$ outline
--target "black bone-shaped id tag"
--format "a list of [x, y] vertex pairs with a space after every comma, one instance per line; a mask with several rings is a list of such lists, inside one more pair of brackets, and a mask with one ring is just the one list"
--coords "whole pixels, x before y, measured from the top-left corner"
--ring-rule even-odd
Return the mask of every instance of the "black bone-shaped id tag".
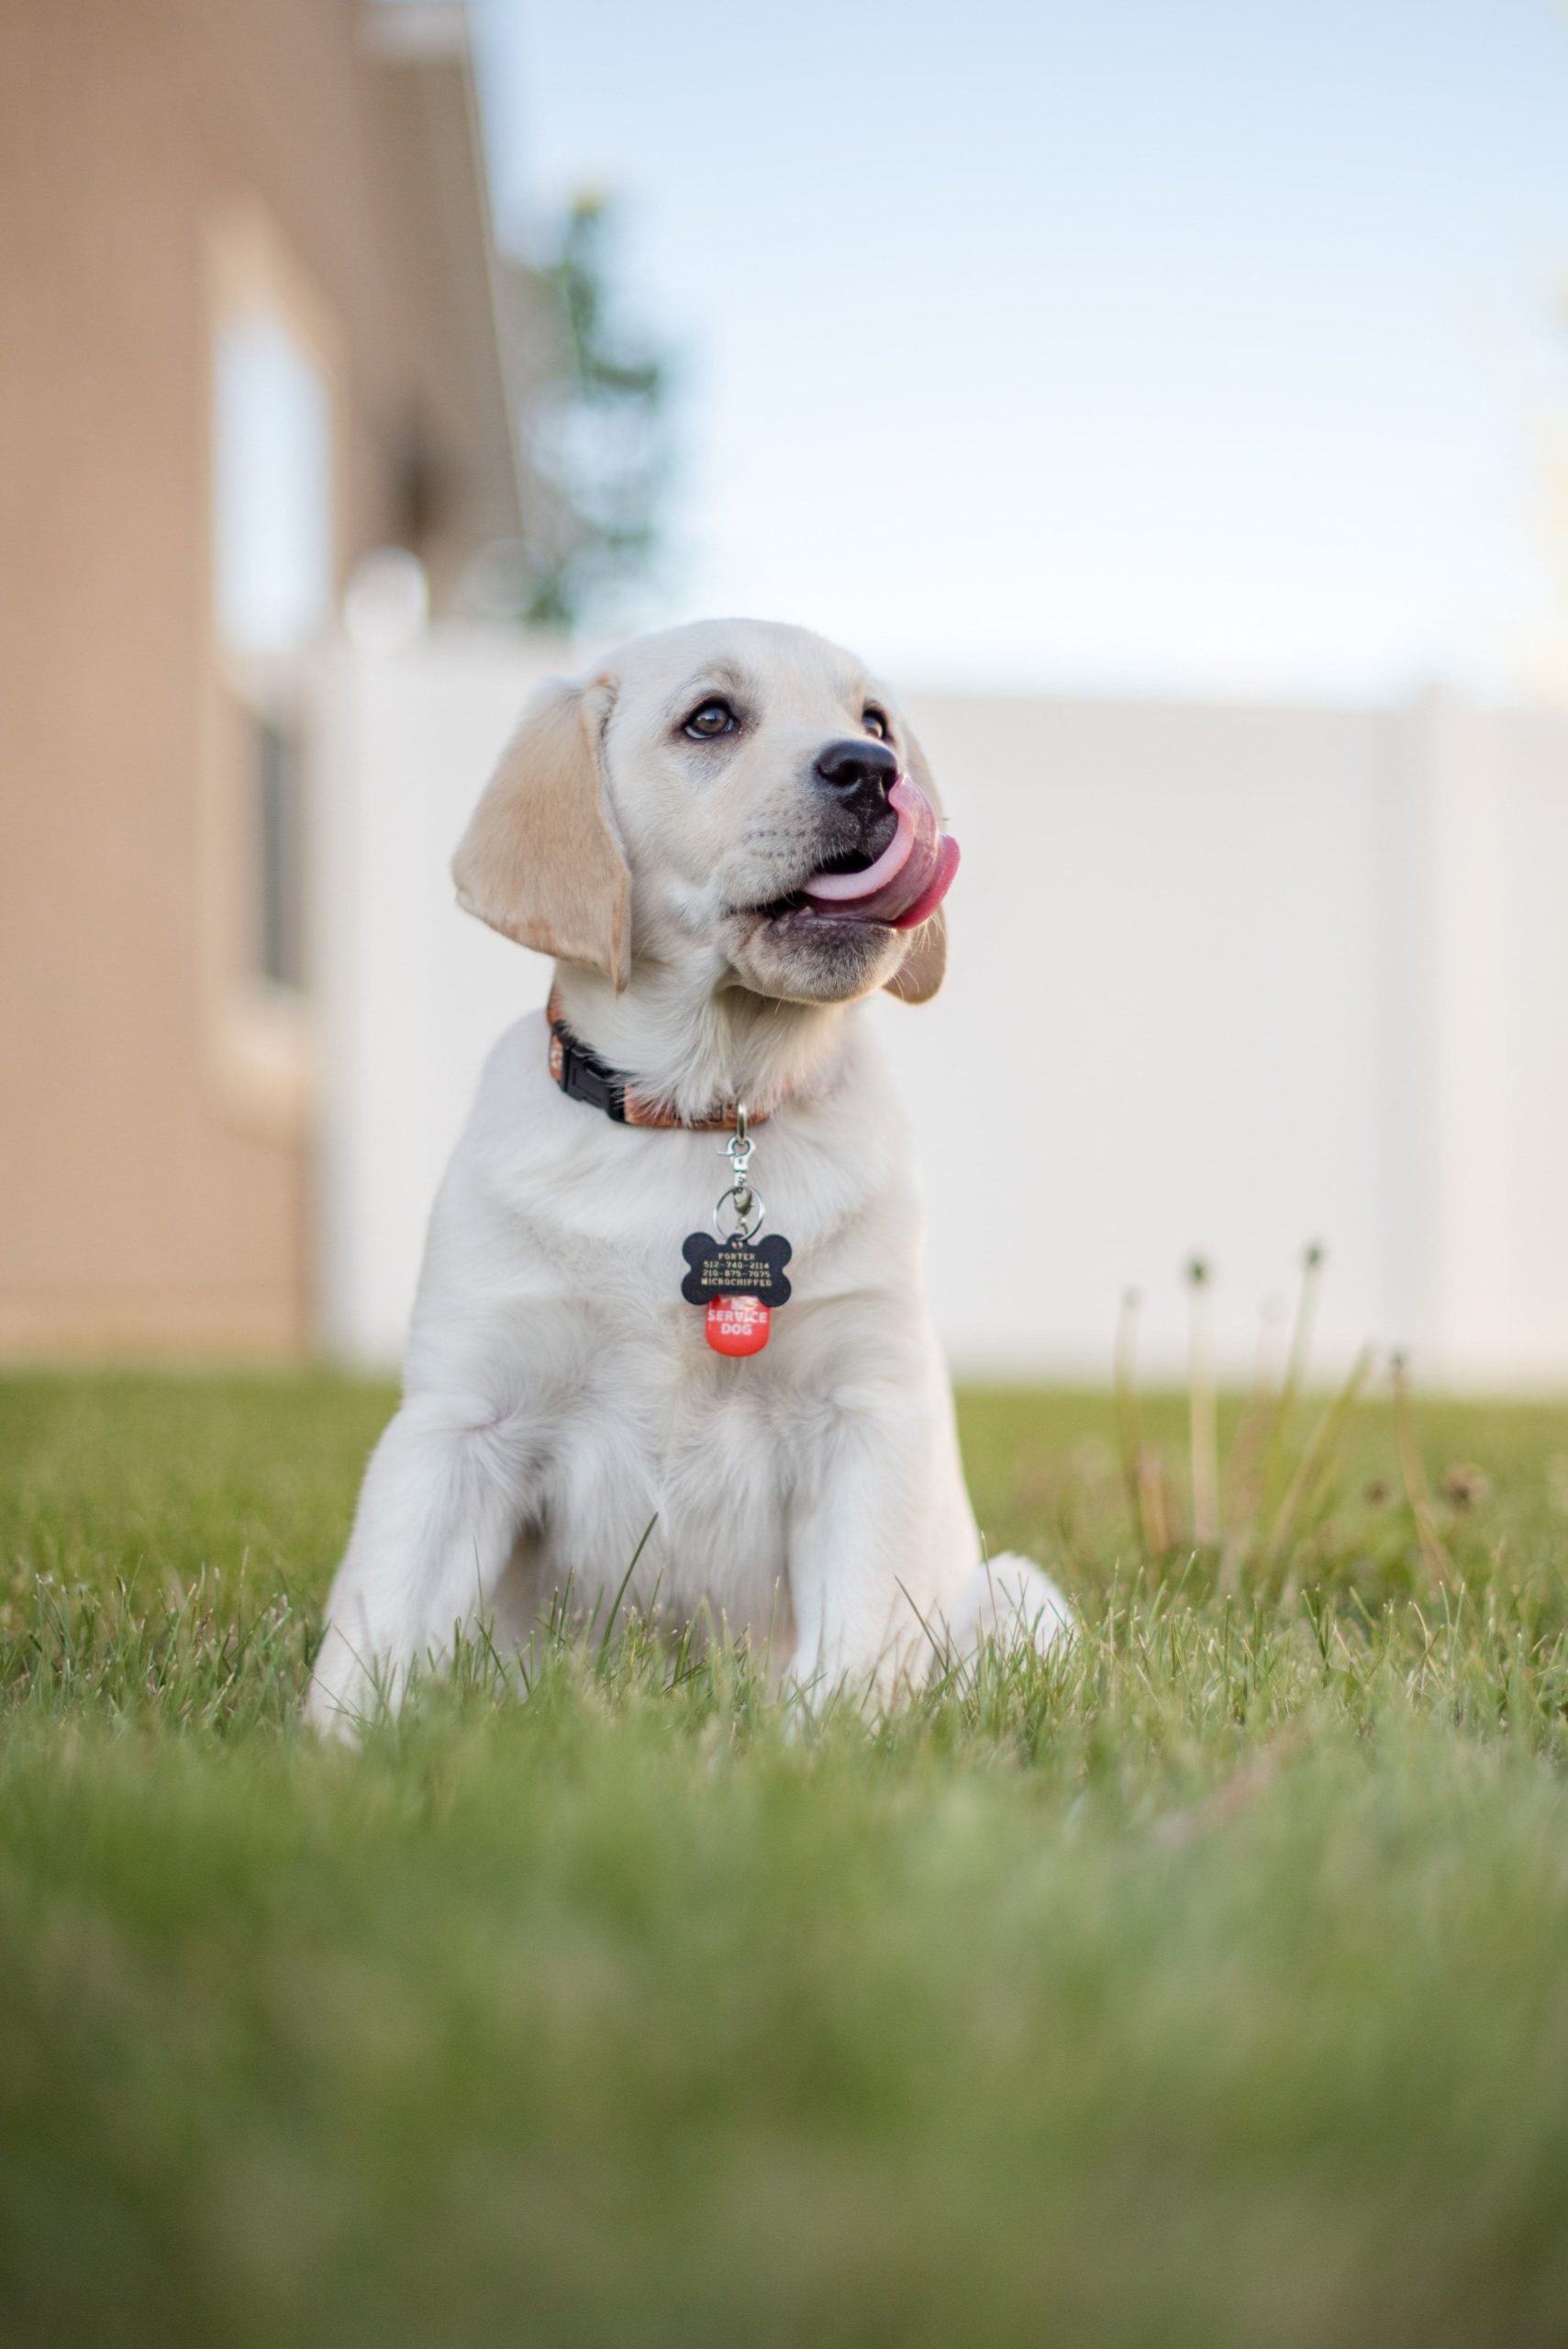
[[[684, 1298], [706, 1308], [705, 1333], [710, 1348], [734, 1358], [758, 1353], [769, 1341], [773, 1308], [788, 1301], [792, 1286], [783, 1268], [792, 1255], [791, 1242], [778, 1234], [757, 1240], [766, 1209], [752, 1186], [749, 1170], [754, 1147], [744, 1102], [736, 1100], [734, 1131], [723, 1147], [734, 1179], [715, 1206], [715, 1238], [693, 1232], [683, 1244], [688, 1270], [681, 1285]], [[728, 1209], [736, 1226], [728, 1237], [718, 1236]]]
[[721, 1241], [698, 1231], [686, 1238], [682, 1250], [689, 1268], [682, 1282], [682, 1295], [689, 1303], [706, 1307], [705, 1334], [713, 1350], [732, 1357], [760, 1353], [770, 1338], [772, 1308], [788, 1302], [792, 1286], [784, 1269], [793, 1252], [789, 1240], [775, 1234], [751, 1242], [739, 1234]]

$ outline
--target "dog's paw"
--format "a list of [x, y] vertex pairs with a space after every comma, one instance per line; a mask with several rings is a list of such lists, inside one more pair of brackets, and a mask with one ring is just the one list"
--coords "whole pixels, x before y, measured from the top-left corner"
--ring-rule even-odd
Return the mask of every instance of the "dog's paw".
[[1005, 1650], [1029, 1646], [1044, 1654], [1074, 1636], [1078, 1627], [1072, 1608], [1056, 1582], [1032, 1561], [1008, 1553], [979, 1564], [940, 1620], [947, 1659], [972, 1660], [984, 1642], [991, 1641]]

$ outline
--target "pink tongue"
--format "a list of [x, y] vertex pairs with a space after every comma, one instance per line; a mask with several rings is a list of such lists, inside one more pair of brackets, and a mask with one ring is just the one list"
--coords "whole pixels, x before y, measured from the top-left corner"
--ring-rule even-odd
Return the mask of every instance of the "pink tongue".
[[957, 841], [940, 832], [936, 814], [926, 796], [907, 776], [899, 776], [887, 796], [897, 816], [897, 828], [886, 849], [867, 869], [849, 874], [818, 874], [804, 885], [804, 894], [822, 918], [877, 920], [896, 928], [913, 927], [929, 918], [947, 894], [959, 863]]

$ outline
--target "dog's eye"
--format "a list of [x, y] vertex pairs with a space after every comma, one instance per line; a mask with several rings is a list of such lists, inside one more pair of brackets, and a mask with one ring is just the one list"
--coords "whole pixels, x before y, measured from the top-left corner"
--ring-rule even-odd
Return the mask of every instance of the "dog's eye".
[[884, 712], [873, 706], [868, 706], [862, 714], [862, 725], [866, 731], [878, 740], [885, 740], [888, 733], [888, 722]]
[[734, 730], [737, 722], [733, 707], [721, 697], [711, 697], [695, 709], [684, 722], [684, 730], [688, 737], [696, 740], [711, 740]]

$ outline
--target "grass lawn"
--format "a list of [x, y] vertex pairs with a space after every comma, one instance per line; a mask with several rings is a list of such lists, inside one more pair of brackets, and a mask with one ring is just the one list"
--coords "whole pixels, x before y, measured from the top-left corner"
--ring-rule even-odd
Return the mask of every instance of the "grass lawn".
[[[971, 1396], [962, 1413], [973, 1491], [993, 1547], [1024, 1546], [1059, 1572], [1086, 1621], [1075, 1649], [932, 1699], [872, 1736], [845, 1718], [792, 1738], [735, 1658], [694, 1664], [674, 1687], [651, 1642], [612, 1662], [562, 1653], [525, 1704], [499, 1702], [473, 1675], [356, 1752], [317, 1749], [296, 1722], [318, 1604], [389, 1393], [320, 1377], [188, 1381], [125, 1375], [0, 1381], [0, 2332], [6, 2347], [401, 2343], [1062, 2344], [1561, 2344], [1568, 2327], [1568, 1412], [1429, 1406], [1419, 1415], [1430, 1509], [1411, 1508], [1386, 1407], [1358, 1409], [1285, 1545], [1222, 1579], [1212, 1553], [1142, 1558], [1103, 1397]], [[1180, 1459], [1180, 1411], [1151, 1406], [1150, 1429]]]

